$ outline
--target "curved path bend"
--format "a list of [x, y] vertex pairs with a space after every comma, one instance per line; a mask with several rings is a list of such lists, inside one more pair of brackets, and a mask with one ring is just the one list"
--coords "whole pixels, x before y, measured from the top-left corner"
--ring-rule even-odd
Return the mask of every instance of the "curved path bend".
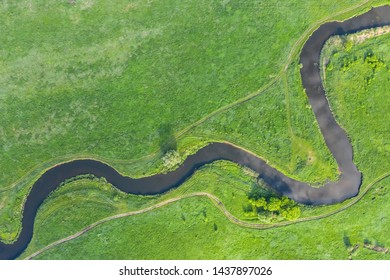
[[194, 173], [199, 167], [217, 160], [227, 160], [232, 161], [258, 172], [260, 177], [276, 191], [291, 198], [300, 203], [316, 205], [337, 203], [357, 195], [361, 182], [361, 174], [357, 169], [353, 161], [352, 147], [344, 130], [338, 125], [331, 112], [321, 80], [319, 65], [321, 49], [326, 40], [331, 36], [352, 33], [364, 29], [390, 25], [390, 5], [374, 8], [365, 13], [342, 22], [329, 22], [322, 25], [311, 35], [304, 45], [300, 55], [302, 83], [326, 143], [338, 163], [341, 174], [339, 181], [328, 183], [319, 188], [312, 188], [309, 184], [292, 179], [286, 176], [255, 155], [238, 147], [225, 143], [213, 143], [199, 150], [196, 154], [188, 156], [182, 165], [172, 172], [165, 174], [159, 174], [138, 179], [123, 176], [110, 166], [101, 162], [92, 160], [77, 160], [56, 166], [46, 171], [34, 184], [25, 202], [22, 220], [22, 229], [17, 241], [11, 245], [0, 242], [0, 259], [13, 259], [20, 255], [28, 245], [32, 237], [34, 221], [38, 209], [47, 196], [65, 180], [82, 174], [93, 174], [98, 177], [105, 177], [108, 182], [125, 192], [135, 194], [157, 194], [165, 192], [180, 185]]

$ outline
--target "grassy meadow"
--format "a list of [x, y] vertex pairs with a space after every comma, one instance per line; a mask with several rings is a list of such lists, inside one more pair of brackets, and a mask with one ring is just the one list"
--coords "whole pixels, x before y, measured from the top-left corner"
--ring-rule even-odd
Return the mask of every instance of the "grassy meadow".
[[[66, 183], [51, 195], [43, 204], [36, 219], [33, 239], [26, 253], [31, 252], [41, 247], [80, 230], [92, 223], [103, 218], [117, 214], [141, 209], [175, 197], [179, 197], [198, 192], [205, 192], [215, 195], [222, 201], [229, 212], [241, 219], [246, 219], [243, 209], [248, 203], [248, 194], [253, 188], [260, 189], [253, 172], [247, 171], [235, 164], [225, 161], [221, 161], [205, 166], [199, 170], [179, 188], [159, 196], [139, 196], [123, 193], [102, 179], [96, 179], [82, 178]], [[273, 195], [268, 191], [262, 188], [264, 194]], [[51, 226], [56, 229], [47, 231]], [[186, 217], [182, 215], [181, 219], [185, 221]], [[62, 216], [66, 213], [66, 219]], [[89, 219], [83, 219], [86, 215]]]
[[[369, 1], [359, 8], [341, 13], [362, 1], [192, 1], [188, 0], [144, 1], [67, 1], [51, 2], [35, 0], [0, 3], [0, 34], [0, 171], [0, 240], [8, 242], [15, 240], [19, 231], [23, 202], [32, 184], [44, 170], [62, 161], [85, 157], [103, 160], [127, 175], [138, 177], [167, 170], [162, 157], [168, 150], [176, 149], [182, 158], [211, 141], [229, 141], [254, 152], [288, 175], [318, 185], [326, 180], [337, 178], [337, 167], [325, 145], [300, 84], [298, 58], [299, 45], [303, 43], [305, 31], [319, 25], [324, 18], [343, 19], [386, 1]], [[316, 258], [345, 258], [350, 255], [357, 258], [389, 258], [367, 248], [372, 245], [389, 247], [388, 240], [367, 219], [358, 224], [355, 212], [348, 210], [329, 219], [263, 231], [244, 229], [229, 223], [206, 197], [189, 198], [149, 213], [113, 221], [100, 226], [80, 238], [40, 256], [46, 258], [303, 258], [309, 254]], [[329, 45], [325, 81], [331, 104], [338, 119], [351, 138], [358, 167], [364, 174], [363, 187], [388, 170], [389, 145], [386, 141], [386, 103], [381, 101], [389, 81], [388, 35], [359, 43]], [[162, 196], [138, 197], [120, 193], [102, 180], [77, 180], [62, 187], [45, 202], [37, 217], [34, 237], [26, 254], [77, 231], [101, 218], [146, 207], [170, 198], [197, 191], [207, 191], [221, 199], [229, 212], [244, 221], [248, 193], [257, 184], [253, 174], [230, 163], [221, 162], [205, 167], [178, 189]], [[372, 190], [382, 193], [372, 205], [374, 217], [389, 199], [382, 181]], [[341, 229], [330, 229], [325, 226], [342, 221], [338, 217], [349, 218], [345, 235], [351, 240], [339, 239]], [[327, 206], [318, 208], [302, 207], [302, 217], [326, 212], [339, 206]], [[284, 240], [291, 245], [291, 252], [283, 257], [277, 253]], [[314, 238], [308, 237], [311, 227], [321, 232], [324, 245]], [[308, 239], [301, 252], [294, 253], [293, 243]], [[258, 249], [252, 246], [264, 240], [265, 255], [256, 255]], [[74, 255], [73, 246], [83, 244], [86, 255]], [[126, 225], [129, 239], [114, 240]], [[216, 247], [211, 249], [206, 235], [216, 234]], [[175, 235], [185, 251], [170, 248]], [[351, 209], [363, 209], [371, 202], [365, 198]], [[157, 241], [164, 229], [173, 236], [163, 242]], [[364, 60], [371, 49], [379, 62]], [[153, 238], [145, 242], [142, 232], [149, 232]], [[129, 241], [134, 242], [122, 251], [117, 248]], [[108, 244], [110, 248], [104, 257], [100, 249]], [[333, 243], [338, 246], [330, 252], [324, 252]], [[360, 244], [355, 253], [348, 244]], [[389, 222], [381, 216], [378, 221], [386, 226]], [[259, 95], [243, 103], [245, 98], [255, 93]], [[98, 235], [100, 241], [95, 248], [92, 243]], [[143, 250], [149, 250], [150, 255], [140, 255]], [[224, 252], [224, 242], [231, 246]]]
[[[390, 245], [386, 230], [389, 225], [389, 204], [390, 195], [388, 187], [390, 180], [387, 179], [376, 184], [362, 200], [350, 208], [329, 218], [295, 224], [284, 227], [262, 230], [243, 228], [231, 223], [206, 197], [197, 197], [187, 198], [144, 214], [113, 220], [97, 227], [85, 234], [73, 240], [55, 247], [37, 256], [36, 259], [390, 259], [390, 255], [379, 251], [388, 249]], [[69, 203], [50, 214], [48, 204], [46, 204], [37, 218], [36, 234], [28, 249], [20, 258], [26, 257], [37, 249], [71, 232], [66, 222], [62, 222], [64, 213], [71, 213], [70, 217], [76, 217], [84, 211], [97, 211], [88, 205], [89, 198], [75, 210], [74, 204]], [[81, 230], [80, 220], [71, 224], [77, 225]], [[54, 232], [47, 234], [50, 226]]]
[[[342, 1], [204, 1], [178, 0], [155, 1], [62, 1], [24, 0], [15, 2], [2, 2], [0, 9], [0, 119], [0, 239], [7, 242], [14, 241], [19, 231], [23, 202], [32, 184], [44, 170], [58, 163], [76, 158], [93, 158], [103, 160], [127, 175], [138, 177], [166, 170], [162, 160], [166, 150], [177, 149], [182, 157], [213, 140], [229, 140], [253, 151], [284, 172], [296, 178], [314, 183], [337, 178], [337, 169], [322, 139], [304, 95], [288, 89], [288, 78], [283, 69], [296, 59], [300, 46], [308, 34], [325, 19], [343, 19], [386, 1], [369, 1], [365, 4], [355, 0]], [[246, 105], [241, 100], [255, 93], [266, 96], [253, 99]], [[201, 119], [214, 114], [209, 121], [196, 125]], [[225, 113], [222, 109], [229, 105], [238, 105]]]
[[[260, 230], [245, 228], [232, 224], [207, 197], [185, 198], [179, 201], [143, 214], [113, 220], [98, 226], [87, 233], [73, 240], [55, 247], [36, 257], [41, 259], [202, 259], [390, 259], [390, 241], [387, 235], [390, 196], [389, 190], [390, 178], [374, 180], [389, 171], [387, 140], [388, 131], [386, 125], [390, 120], [383, 101], [389, 94], [386, 90], [389, 80], [389, 34], [373, 37], [367, 36], [363, 41], [356, 40], [356, 36], [334, 37], [325, 45], [322, 56], [323, 77], [332, 109], [341, 125], [346, 129], [354, 147], [354, 159], [363, 174], [362, 190], [369, 190], [358, 202], [345, 210], [329, 217], [270, 229]], [[123, 194], [102, 180], [78, 180], [69, 183], [59, 189], [44, 204], [37, 215], [33, 239], [21, 259], [53, 242], [74, 233], [101, 218], [146, 207], [168, 199], [196, 192], [208, 192], [218, 197], [224, 204], [229, 212], [241, 220], [248, 220], [244, 211], [249, 193], [255, 188], [259, 189], [255, 174], [232, 163], [221, 161], [204, 167], [180, 187], [164, 195], [153, 197], [140, 197]], [[302, 207], [302, 217], [315, 216], [333, 211], [357, 199], [352, 199], [340, 205], [317, 207]], [[290, 70], [288, 78], [293, 81], [298, 71]], [[270, 195], [264, 188], [260, 188], [265, 196]], [[364, 33], [357, 33], [357, 38], [365, 37]], [[242, 106], [250, 106], [255, 99]]]
[[374, 31], [365, 32], [355, 35], [333, 38], [332, 44], [326, 45], [323, 54], [326, 64], [322, 66], [326, 76], [326, 85], [328, 98], [338, 121], [347, 132], [351, 140], [354, 150], [354, 159], [359, 169], [363, 171], [364, 179], [370, 181], [381, 174], [390, 170], [390, 164], [388, 160], [390, 156], [390, 141], [388, 136], [390, 132], [389, 123], [390, 123], [389, 104], [385, 101], [390, 99], [390, 93], [389, 89], [390, 81], [390, 33], [370, 38]]

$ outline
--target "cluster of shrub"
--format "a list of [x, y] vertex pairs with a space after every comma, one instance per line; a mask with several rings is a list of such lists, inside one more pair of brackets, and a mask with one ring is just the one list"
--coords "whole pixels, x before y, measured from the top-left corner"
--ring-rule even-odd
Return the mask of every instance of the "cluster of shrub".
[[182, 159], [180, 155], [177, 151], [173, 150], [170, 150], [166, 152], [162, 159], [165, 169], [170, 170], [175, 168], [180, 165], [180, 164], [182, 161]]
[[249, 204], [244, 210], [247, 216], [258, 216], [259, 218], [268, 217], [280, 218], [281, 217], [288, 220], [294, 220], [300, 217], [301, 212], [299, 206], [292, 200], [285, 196], [280, 197], [282, 198], [274, 197], [268, 197], [270, 198], [261, 197], [256, 199], [252, 198], [249, 199]]
[[[341, 71], [345, 72], [351, 69], [354, 65], [359, 64], [366, 68], [366, 69], [370, 69], [368, 76], [364, 77], [367, 86], [369, 85], [375, 77], [375, 73], [381, 69], [387, 67], [386, 63], [384, 61], [371, 51], [369, 51], [361, 58], [355, 56], [349, 55], [339, 59], [340, 67]], [[327, 66], [327, 71], [332, 71], [334, 68], [334, 62], [330, 62]], [[335, 53], [332, 60], [336, 59], [337, 60], [339, 56], [339, 53]]]

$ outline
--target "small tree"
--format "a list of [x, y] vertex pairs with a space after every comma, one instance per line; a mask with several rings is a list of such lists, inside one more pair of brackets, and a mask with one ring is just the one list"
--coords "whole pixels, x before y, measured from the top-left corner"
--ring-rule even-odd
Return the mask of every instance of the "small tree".
[[281, 200], [275, 197], [271, 197], [269, 202], [267, 206], [267, 210], [274, 212], [279, 211], [281, 207]]
[[181, 163], [181, 158], [178, 152], [174, 150], [170, 150], [162, 158], [164, 166], [168, 169], [175, 167]]
[[301, 213], [300, 208], [297, 206], [292, 206], [294, 207], [289, 207], [281, 211], [281, 215], [288, 220], [293, 220], [298, 219]]
[[282, 196], [281, 201], [281, 207], [289, 206], [290, 205], [294, 204], [292, 200], [291, 200], [286, 196]]
[[255, 207], [258, 208], [264, 208], [262, 209], [267, 210], [267, 202], [265, 198], [264, 197], [260, 197], [262, 198], [257, 199], [254, 204]]
[[353, 47], [353, 43], [351, 41], [347, 40], [344, 44], [345, 51], [349, 52], [352, 48]]

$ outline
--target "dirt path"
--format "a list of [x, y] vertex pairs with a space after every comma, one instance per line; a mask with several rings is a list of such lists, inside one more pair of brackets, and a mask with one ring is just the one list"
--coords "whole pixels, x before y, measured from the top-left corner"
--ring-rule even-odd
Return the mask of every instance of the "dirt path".
[[339, 209], [321, 215], [298, 219], [294, 221], [290, 221], [273, 224], [255, 224], [240, 220], [230, 213], [219, 198], [211, 194], [204, 192], [198, 192], [173, 198], [143, 209], [119, 214], [108, 217], [98, 221], [86, 227], [80, 231], [74, 234], [54, 242], [26, 257], [25, 260], [31, 259], [59, 245], [75, 239], [83, 235], [98, 226], [107, 222], [117, 219], [146, 213], [178, 201], [186, 198], [195, 197], [208, 197], [230, 222], [242, 227], [257, 229], [265, 229], [290, 225], [302, 222], [317, 220], [334, 215], [343, 211], [355, 204], [377, 183], [390, 176], [390, 171], [378, 177], [370, 183], [360, 195], [344, 206]]

